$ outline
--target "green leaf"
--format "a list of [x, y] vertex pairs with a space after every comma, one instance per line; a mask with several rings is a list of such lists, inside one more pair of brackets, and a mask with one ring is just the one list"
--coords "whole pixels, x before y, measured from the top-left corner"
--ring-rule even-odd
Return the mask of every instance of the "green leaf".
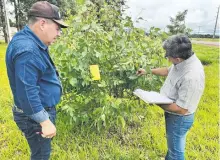
[[135, 75], [131, 75], [130, 77], [129, 75], [129, 79], [134, 80], [140, 77], [140, 76]]
[[126, 123], [123, 117], [122, 116], [119, 116], [117, 117], [119, 124], [123, 127], [121, 128], [125, 128]]
[[65, 104], [62, 108], [61, 106], [62, 110], [65, 110], [69, 108], [70, 106], [66, 104], [66, 106]]
[[106, 82], [105, 81], [101, 81], [101, 83], [97, 85], [99, 86], [97, 87], [102, 87], [100, 88], [106, 87]]
[[102, 122], [103, 121], [105, 121], [105, 114], [101, 115]]
[[69, 81], [70, 84], [75, 87], [77, 83], [77, 79], [75, 78], [71, 78]]
[[100, 53], [96, 51], [95, 54], [97, 58], [101, 57], [101, 53]]
[[111, 35], [107, 35], [108, 40], [110, 41], [114, 40], [113, 39]]
[[89, 29], [90, 27], [91, 26], [87, 24], [83, 26], [82, 29], [84, 31]]
[[100, 107], [98, 108], [96, 108], [93, 112], [94, 116], [95, 115], [101, 114], [103, 109]]

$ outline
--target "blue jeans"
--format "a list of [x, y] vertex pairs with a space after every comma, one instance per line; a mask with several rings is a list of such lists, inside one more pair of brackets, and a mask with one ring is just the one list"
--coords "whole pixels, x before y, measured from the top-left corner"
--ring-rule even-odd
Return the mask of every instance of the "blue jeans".
[[165, 112], [165, 113], [166, 133], [168, 149], [165, 159], [166, 160], [184, 160], [184, 156], [186, 139], [186, 135], [188, 131], [191, 127], [194, 121], [194, 114], [188, 115], [176, 115]]
[[[28, 143], [31, 150], [31, 160], [48, 160], [50, 156], [51, 150], [51, 139], [47, 138], [43, 138], [40, 134], [36, 134], [36, 132], [41, 132], [41, 127], [39, 123], [37, 123], [25, 115], [24, 113], [18, 112], [13, 109], [13, 112], [14, 120], [19, 128], [24, 134], [25, 138], [26, 138]], [[53, 107], [47, 110], [47, 111], [50, 117], [51, 122], [55, 124], [56, 115], [56, 111], [55, 107]]]

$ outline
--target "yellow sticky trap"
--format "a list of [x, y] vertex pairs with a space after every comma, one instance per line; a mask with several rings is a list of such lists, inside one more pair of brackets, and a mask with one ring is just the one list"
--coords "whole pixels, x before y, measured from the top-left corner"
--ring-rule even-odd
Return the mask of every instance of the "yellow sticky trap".
[[90, 65], [90, 70], [92, 77], [93, 80], [100, 80], [100, 75], [99, 66], [97, 65]]

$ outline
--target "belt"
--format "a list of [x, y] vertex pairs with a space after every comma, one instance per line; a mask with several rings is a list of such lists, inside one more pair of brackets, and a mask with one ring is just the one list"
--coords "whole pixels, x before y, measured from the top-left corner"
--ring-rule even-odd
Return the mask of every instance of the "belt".
[[[20, 113], [24, 113], [24, 111], [16, 106], [15, 104], [13, 107], [13, 110]], [[45, 107], [43, 108], [47, 111], [51, 111], [50, 110], [56, 107], [54, 106], [52, 107]]]
[[194, 113], [187, 112], [186, 114], [178, 114], [173, 112], [165, 111], [166, 113], [177, 116], [188, 116], [194, 114]]

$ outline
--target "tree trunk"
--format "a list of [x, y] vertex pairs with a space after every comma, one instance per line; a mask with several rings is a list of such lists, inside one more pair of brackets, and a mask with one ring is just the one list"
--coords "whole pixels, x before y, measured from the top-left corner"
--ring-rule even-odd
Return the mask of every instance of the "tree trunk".
[[18, 32], [20, 29], [19, 24], [19, 20], [18, 9], [18, 5], [16, 1], [16, 0], [13, 1], [14, 3], [15, 14], [16, 26]]
[[20, 0], [14, 0], [17, 1], [16, 6], [17, 7], [16, 10], [17, 14], [16, 14], [17, 28], [18, 31], [22, 29], [21, 23], [20, 18], [21, 20], [20, 15], [20, 11], [21, 13], [20, 8]]
[[6, 30], [7, 28], [6, 27], [6, 23], [4, 11], [3, 2], [4, 1], [0, 0], [0, 19], [1, 23], [0, 24], [2, 24], [4, 37], [5, 41], [5, 43], [8, 43], [8, 35]]
[[19, 18], [20, 14], [19, 16], [20, 10], [20, 0], [13, 0], [10, 2], [13, 2], [15, 11], [15, 15], [16, 25], [17, 31], [21, 30], [20, 17]]

